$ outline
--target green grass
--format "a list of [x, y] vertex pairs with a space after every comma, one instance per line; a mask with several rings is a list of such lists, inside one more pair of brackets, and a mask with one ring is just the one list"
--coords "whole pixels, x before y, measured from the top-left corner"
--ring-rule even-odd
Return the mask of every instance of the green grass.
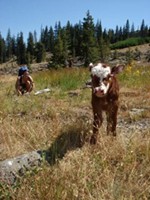
[[58, 88], [59, 87], [63, 92], [66, 91], [78, 88], [80, 86], [84, 83], [88, 76], [88, 75], [85, 69], [83, 68], [77, 69], [79, 68], [74, 68], [76, 69], [67, 69], [51, 70], [37, 74], [35, 76], [36, 85], [41, 89], [45, 88], [46, 87], [54, 87]]

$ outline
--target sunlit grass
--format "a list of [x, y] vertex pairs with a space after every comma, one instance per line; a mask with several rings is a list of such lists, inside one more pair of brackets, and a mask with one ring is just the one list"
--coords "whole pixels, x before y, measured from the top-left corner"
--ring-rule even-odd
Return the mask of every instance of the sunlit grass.
[[[18, 200], [22, 199], [37, 200], [46, 199], [59, 200], [93, 200], [108, 199], [112, 200], [117, 199], [150, 199], [150, 167], [150, 144], [149, 140], [150, 134], [150, 130], [141, 131], [137, 130], [130, 135], [126, 135], [122, 126], [116, 140], [106, 136], [105, 124], [101, 127], [101, 133], [98, 137], [98, 144], [94, 147], [89, 145], [88, 139], [90, 136], [92, 129], [91, 89], [82, 89], [90, 76], [88, 69], [82, 68], [77, 69], [67, 69], [53, 70], [32, 74], [35, 82], [35, 90], [29, 95], [21, 96], [17, 96], [14, 89], [15, 77], [6, 81], [1, 80], [2, 87], [0, 91], [0, 125], [1, 129], [0, 134], [0, 160], [11, 158], [30, 151], [40, 149], [48, 149], [53, 145], [57, 162], [51, 165], [47, 164], [26, 174], [19, 184], [12, 187], [0, 184], [0, 199], [11, 199]], [[118, 76], [122, 92], [121, 100], [128, 104], [126, 109], [134, 107], [149, 106], [148, 102], [150, 81], [150, 68], [143, 66], [137, 67], [133, 64], [130, 66], [126, 66], [125, 71]], [[88, 136], [83, 148], [79, 148], [77, 136], [81, 134]], [[35, 91], [40, 90], [46, 88], [51, 88], [50, 92], [38, 95], [34, 95]], [[148, 117], [148, 109], [135, 120]], [[77, 95], [72, 96], [68, 95], [70, 91], [75, 91]], [[123, 119], [124, 111], [119, 113], [119, 117]], [[61, 152], [65, 154], [60, 156]]]
[[150, 73], [150, 71], [149, 66], [137, 66], [133, 63], [130, 63], [132, 64], [126, 66], [124, 72], [119, 76], [121, 83], [128, 87], [140, 88], [144, 87], [145, 88], [149, 88], [150, 79], [149, 81]]
[[149, 133], [146, 133], [147, 136], [143, 139], [140, 133], [135, 134], [130, 140], [127, 146], [122, 145], [122, 141], [120, 137], [116, 141], [112, 141], [110, 137], [104, 136], [99, 137], [98, 146], [92, 147], [87, 144], [81, 149], [77, 149], [73, 151], [68, 152], [65, 157], [54, 166], [43, 166], [43, 169], [39, 169], [32, 174], [26, 174], [26, 175], [19, 186], [12, 191], [11, 188], [7, 188], [8, 193], [13, 196], [14, 199], [23, 199], [21, 198], [36, 199], [72, 199], [74, 200], [79, 199], [83, 200], [94, 199], [149, 199], [150, 179], [149, 175], [150, 171], [148, 167], [150, 159], [150, 144], [148, 141]]
[[72, 69], [68, 69], [50, 70], [45, 72], [41, 72], [41, 73], [35, 75], [36, 84], [38, 88], [42, 89], [46, 87], [58, 87], [64, 91], [65, 91], [78, 88], [79, 87], [83, 84], [84, 84], [85, 80], [87, 80], [88, 74], [88, 70], [83, 68], [74, 68]]

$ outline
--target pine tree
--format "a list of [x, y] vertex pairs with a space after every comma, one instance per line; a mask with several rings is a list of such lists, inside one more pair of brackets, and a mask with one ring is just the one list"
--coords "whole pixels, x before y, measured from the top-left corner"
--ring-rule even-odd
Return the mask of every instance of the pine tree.
[[101, 61], [103, 62], [107, 62], [110, 54], [110, 46], [109, 48], [110, 44], [110, 43], [107, 31], [108, 30], [104, 29], [103, 34], [103, 38], [102, 49], [99, 50], [102, 52], [101, 57]]
[[98, 59], [99, 58], [98, 53], [98, 46], [96, 42], [95, 33], [95, 29], [92, 16], [91, 16], [89, 11], [87, 11], [87, 13], [86, 18], [82, 19], [84, 20], [83, 25], [83, 41], [82, 46], [84, 62], [85, 62], [85, 66], [88, 66], [90, 62], [96, 62]]
[[129, 38], [130, 32], [130, 27], [129, 20], [127, 20], [126, 25], [126, 38]]
[[56, 68], [61, 67], [63, 67], [67, 64], [65, 64], [68, 58], [68, 47], [66, 30], [65, 26], [64, 28], [61, 28], [61, 26], [60, 21], [58, 24], [57, 22], [55, 26], [54, 37], [54, 44], [53, 51], [53, 55], [50, 62], [49, 67], [52, 67]]
[[148, 26], [145, 25], [145, 22], [143, 18], [140, 29], [140, 35], [141, 37], [145, 37], [148, 36]]
[[0, 32], [0, 63], [4, 63], [6, 60], [6, 48], [5, 41], [2, 37]]
[[61, 22], [59, 20], [59, 22], [55, 24], [54, 36], [56, 40], [59, 36], [59, 35], [61, 28]]
[[67, 42], [68, 49], [68, 53], [72, 58], [74, 53], [75, 53], [74, 46], [74, 32], [72, 27], [69, 21], [68, 21], [65, 30], [66, 28], [66, 41], [67, 39], [66, 43]]
[[123, 29], [123, 39], [125, 39], [129, 38], [130, 32], [130, 28], [129, 19], [128, 21], [127, 19], [126, 24]]
[[15, 37], [12, 37], [12, 52], [13, 56], [16, 56], [16, 47], [17, 49], [16, 45], [16, 41]]
[[23, 35], [22, 31], [19, 36], [18, 34], [17, 41], [17, 62], [19, 65], [24, 64], [26, 64], [27, 60], [26, 59], [26, 46], [24, 42]]
[[37, 42], [36, 45], [35, 50], [35, 54], [36, 62], [39, 63], [45, 60], [45, 48], [43, 43], [39, 42]]
[[34, 31], [33, 36], [34, 44], [38, 43], [37, 42], [37, 33], [38, 32]]
[[100, 42], [103, 36], [103, 33], [101, 21], [98, 20], [96, 26], [96, 38], [98, 42], [99, 45], [100, 43]]
[[6, 41], [6, 54], [7, 60], [11, 59], [12, 57], [12, 41], [10, 29], [9, 29], [7, 34]]
[[115, 42], [115, 34], [113, 29], [109, 29], [108, 32], [108, 37], [111, 44]]
[[73, 32], [73, 47], [72, 54], [73, 52], [73, 57], [81, 57], [83, 55], [82, 50], [82, 39], [83, 31], [82, 26], [80, 21], [79, 24], [75, 24]]
[[135, 35], [135, 33], [134, 22], [131, 27], [130, 37], [134, 37]]
[[105, 28], [104, 32], [103, 30], [102, 32], [102, 27], [101, 22], [98, 22], [96, 26], [96, 34], [98, 43], [99, 51], [99, 58], [101, 62], [105, 62], [107, 59], [110, 52], [109, 47], [109, 39], [108, 34]]
[[49, 32], [48, 45], [48, 51], [52, 53], [53, 53], [54, 49], [54, 40], [55, 40], [54, 36], [54, 32], [52, 27], [50, 27]]
[[32, 63], [33, 61], [35, 52], [34, 51], [35, 47], [34, 46], [34, 38], [32, 33], [30, 32], [29, 31], [29, 36], [27, 42], [27, 57], [28, 63]]
[[54, 50], [52, 60], [52, 64], [48, 65], [51, 67], [57, 68], [65, 66], [65, 63], [67, 59], [67, 51], [66, 47], [65, 40], [63, 40], [63, 38], [60, 32], [59, 33], [56, 40], [55, 39]]
[[43, 43], [44, 44], [46, 52], [47, 51], [49, 50], [49, 31], [47, 25], [44, 30], [43, 28], [41, 31], [41, 41], [40, 39], [41, 43]]
[[123, 31], [122, 27], [120, 27], [119, 32], [119, 41], [123, 40]]
[[120, 33], [118, 25], [117, 27], [116, 25], [115, 36], [114, 42], [118, 42], [120, 38]]

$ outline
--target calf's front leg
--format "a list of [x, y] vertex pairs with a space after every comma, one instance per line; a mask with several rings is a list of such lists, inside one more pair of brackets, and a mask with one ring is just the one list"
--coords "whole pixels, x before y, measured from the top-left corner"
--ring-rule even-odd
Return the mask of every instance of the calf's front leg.
[[99, 130], [100, 126], [101, 126], [103, 121], [102, 117], [102, 113], [94, 113], [93, 129], [93, 133], [90, 140], [90, 144], [96, 144], [97, 142], [97, 137]]

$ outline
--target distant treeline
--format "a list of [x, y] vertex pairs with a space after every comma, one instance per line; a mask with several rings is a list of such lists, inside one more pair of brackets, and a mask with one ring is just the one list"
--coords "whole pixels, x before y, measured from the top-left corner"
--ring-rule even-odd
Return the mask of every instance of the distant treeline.
[[[13, 61], [17, 61], [18, 64], [30, 64], [34, 62], [39, 63], [48, 59], [49, 65], [51, 67], [62, 67], [68, 64], [71, 60], [77, 59], [77, 58], [83, 61], [86, 67], [90, 62], [94, 62], [100, 60], [103, 62], [107, 61], [110, 54], [110, 49], [117, 49], [137, 45], [146, 43], [150, 43], [150, 28], [145, 23], [143, 18], [141, 25], [139, 29], [135, 29], [134, 24], [130, 25], [129, 20], [127, 20], [125, 26], [121, 27], [117, 26], [115, 30], [111, 29], [107, 30], [102, 28], [101, 21], [98, 20], [94, 25], [93, 18], [88, 10], [86, 16], [83, 21], [73, 25], [68, 21], [66, 26], [62, 27], [60, 22], [56, 23], [54, 28], [46, 26], [46, 27], [41, 29], [40, 39], [37, 41], [37, 35], [35, 30], [34, 33], [29, 32], [29, 35], [26, 43], [24, 40], [23, 34], [21, 31], [16, 38], [11, 36], [11, 32], [9, 29], [5, 40], [0, 33], [0, 63], [4, 63], [11, 60]], [[49, 54], [49, 58], [45, 57]]]

